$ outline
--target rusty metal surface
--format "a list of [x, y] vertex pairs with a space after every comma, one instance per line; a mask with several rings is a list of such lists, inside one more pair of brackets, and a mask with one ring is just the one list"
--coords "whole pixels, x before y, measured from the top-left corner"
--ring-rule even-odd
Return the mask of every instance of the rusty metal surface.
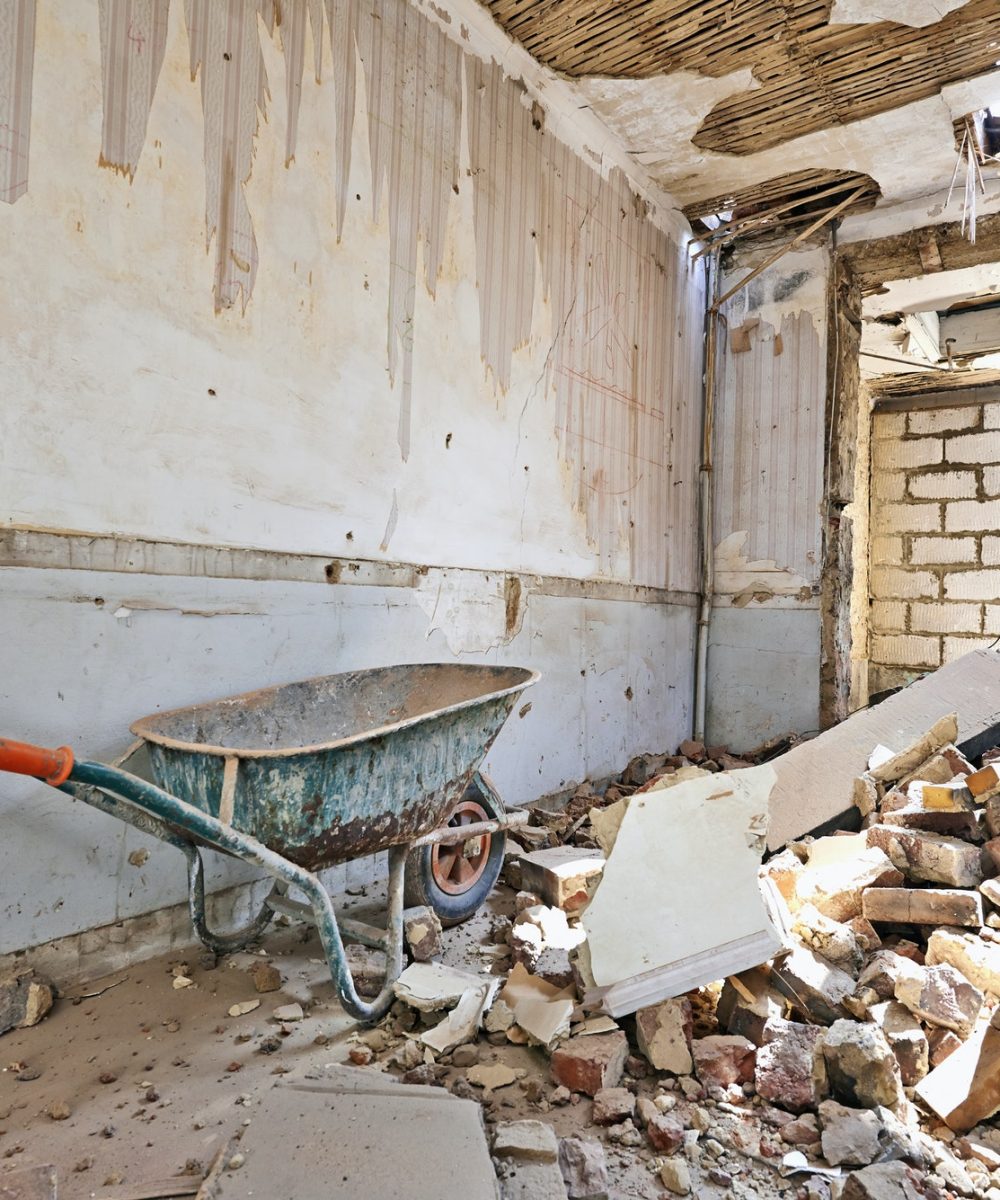
[[299, 866], [315, 870], [406, 842], [436, 829], [459, 800], [522, 690], [538, 678], [524, 669], [446, 664], [424, 664], [349, 673], [280, 686], [141, 719], [131, 729], [149, 743], [150, 764], [159, 787], [218, 817], [226, 758], [239, 759], [231, 827], [255, 838]]

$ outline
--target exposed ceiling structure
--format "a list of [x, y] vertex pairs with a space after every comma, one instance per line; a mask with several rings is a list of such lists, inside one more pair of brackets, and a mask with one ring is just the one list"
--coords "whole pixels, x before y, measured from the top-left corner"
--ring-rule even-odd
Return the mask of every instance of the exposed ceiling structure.
[[[711, 0], [482, 0], [497, 21], [537, 59], [571, 79], [582, 104], [593, 108], [658, 182], [696, 216], [711, 210], [708, 202], [734, 200], [743, 206], [779, 203], [802, 193], [802, 179], [812, 172], [820, 189], [837, 177], [862, 176], [873, 181], [858, 202], [870, 207], [879, 192], [883, 202], [906, 200], [947, 188], [956, 161], [954, 124], [972, 112], [1000, 104], [1000, 3], [990, 0]], [[1000, 189], [996, 164], [988, 164], [986, 186]]]

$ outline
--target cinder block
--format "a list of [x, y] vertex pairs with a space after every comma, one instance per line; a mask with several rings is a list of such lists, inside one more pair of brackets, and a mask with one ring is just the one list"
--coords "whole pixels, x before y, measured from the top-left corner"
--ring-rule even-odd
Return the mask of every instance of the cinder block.
[[941, 531], [941, 505], [936, 503], [890, 503], [876, 505], [873, 517], [874, 533], [925, 533]]
[[993, 566], [1000, 565], [1000, 537], [987, 535], [983, 537], [981, 547], [981, 561], [983, 566]]
[[903, 561], [903, 538], [898, 535], [879, 535], [871, 539], [871, 562], [895, 566], [901, 565]]
[[939, 638], [904, 635], [877, 635], [872, 638], [872, 657], [875, 661], [889, 665], [898, 665], [914, 667], [936, 667], [941, 663]]
[[944, 585], [945, 598], [951, 600], [977, 600], [994, 601], [1000, 598], [1000, 569], [950, 572], [945, 578]]
[[941, 564], [946, 563], [970, 565], [976, 564], [976, 539], [970, 535], [963, 537], [940, 537], [920, 536], [912, 538], [910, 550], [910, 562], [914, 564]]
[[948, 637], [944, 638], [943, 657], [943, 663], [952, 662], [974, 650], [989, 648], [995, 639], [974, 636], [962, 637]]
[[872, 490], [876, 503], [895, 502], [904, 501], [906, 492], [907, 475], [901, 471], [887, 470], [879, 470], [873, 473], [872, 482]]
[[945, 444], [945, 460], [951, 463], [1000, 463], [1000, 429], [987, 432], [976, 433], [947, 438]]
[[871, 587], [872, 595], [881, 599], [937, 599], [939, 592], [938, 577], [929, 571], [909, 571], [897, 568], [876, 567], [871, 570]]
[[[909, 412], [908, 417], [908, 431], [912, 434], [936, 434], [973, 429], [979, 424], [979, 408], [966, 406], [959, 408], [933, 409]], [[991, 429], [999, 426], [986, 426]]]
[[981, 610], [979, 604], [965, 603], [940, 603], [915, 603], [910, 606], [910, 630], [915, 633], [979, 633], [981, 628]]
[[988, 466], [983, 469], [983, 483], [985, 493], [989, 496], [995, 496], [1000, 495], [1000, 467], [992, 466]]
[[985, 634], [1000, 635], [1000, 597], [996, 597], [997, 603], [993, 604], [986, 603], [983, 607], [983, 621], [982, 632]]
[[983, 406], [983, 427], [988, 430], [1000, 429], [1000, 403], [991, 403]]
[[874, 632], [897, 631], [905, 631], [906, 605], [898, 601], [876, 601], [871, 607], [871, 625]]
[[1000, 501], [958, 501], [945, 504], [945, 523], [944, 528], [946, 532], [962, 532], [969, 531], [976, 532], [1000, 530]]
[[912, 474], [907, 477], [910, 496], [919, 499], [975, 499], [977, 491], [976, 471], [966, 470], [940, 470], [919, 474]]
[[873, 416], [873, 437], [879, 439], [900, 438], [906, 433], [906, 413], [878, 412]]
[[930, 438], [903, 441], [894, 439], [876, 440], [873, 449], [873, 464], [876, 471], [884, 470], [889, 471], [905, 470], [933, 465], [944, 461], [943, 444], [942, 439]]

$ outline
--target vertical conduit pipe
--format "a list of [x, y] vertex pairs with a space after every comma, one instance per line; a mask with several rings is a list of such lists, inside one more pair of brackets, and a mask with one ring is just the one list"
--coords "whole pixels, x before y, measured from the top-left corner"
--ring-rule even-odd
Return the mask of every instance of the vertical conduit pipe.
[[717, 302], [719, 291], [718, 249], [705, 256], [705, 293], [706, 301], [701, 463], [699, 473], [699, 509], [700, 593], [695, 662], [693, 735], [695, 740], [703, 741], [705, 736], [707, 700], [707, 658], [711, 613], [714, 591], [714, 556], [712, 454], [714, 422], [715, 375], [719, 316]]

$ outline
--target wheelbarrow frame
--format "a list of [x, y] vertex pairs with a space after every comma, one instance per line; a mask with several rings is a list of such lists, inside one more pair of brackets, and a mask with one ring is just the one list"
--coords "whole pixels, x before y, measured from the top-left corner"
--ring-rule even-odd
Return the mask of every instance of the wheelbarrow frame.
[[[334, 985], [345, 1011], [360, 1021], [370, 1024], [385, 1015], [394, 1000], [393, 986], [402, 971], [405, 866], [408, 854], [418, 846], [462, 842], [485, 834], [499, 833], [526, 822], [527, 813], [508, 813], [490, 780], [478, 770], [472, 778], [495, 805], [498, 819], [453, 828], [443, 827], [415, 839], [389, 847], [388, 926], [384, 935], [370, 926], [337, 917], [330, 895], [315, 872], [297, 865], [254, 838], [185, 801], [122, 768], [144, 742], [140, 740], [112, 764], [75, 759], [68, 746], [53, 750], [0, 739], [0, 769], [29, 775], [181, 851], [186, 856], [190, 916], [197, 936], [209, 949], [221, 955], [236, 952], [258, 939], [277, 911], [310, 917], [317, 929]], [[245, 926], [226, 935], [215, 932], [207, 925], [202, 845], [260, 868], [274, 879], [273, 888], [254, 918]], [[386, 979], [377, 997], [367, 1002], [359, 996], [349, 969], [343, 935], [386, 952]], [[304, 906], [286, 897], [289, 887], [295, 887], [307, 898]]]

